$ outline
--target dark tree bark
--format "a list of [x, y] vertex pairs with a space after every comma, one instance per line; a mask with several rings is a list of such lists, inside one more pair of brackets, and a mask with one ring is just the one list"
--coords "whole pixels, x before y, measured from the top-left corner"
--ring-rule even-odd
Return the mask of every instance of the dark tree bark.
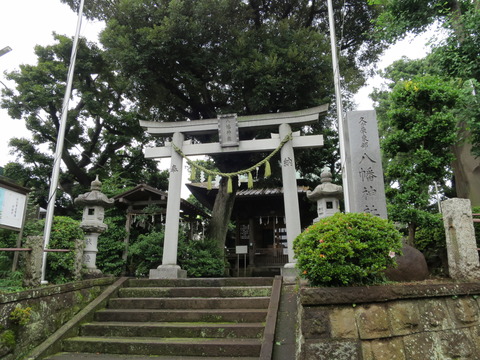
[[238, 186], [237, 177], [232, 178], [232, 193], [228, 193], [227, 188], [227, 178], [221, 178], [219, 189], [212, 212], [212, 216], [207, 233], [208, 238], [215, 239], [220, 250], [224, 253], [225, 245], [225, 241], [232, 212], [235, 200], [236, 191]]

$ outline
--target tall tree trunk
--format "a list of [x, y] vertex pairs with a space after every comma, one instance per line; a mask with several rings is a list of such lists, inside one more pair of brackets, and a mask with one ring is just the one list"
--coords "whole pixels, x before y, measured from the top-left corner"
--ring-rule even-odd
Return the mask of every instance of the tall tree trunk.
[[415, 239], [416, 229], [417, 225], [414, 223], [409, 223], [408, 226], [408, 237], [406, 240], [406, 244], [411, 246], [414, 247], [415, 245]]
[[455, 159], [452, 164], [455, 180], [455, 188], [457, 197], [462, 198], [470, 199], [472, 206], [480, 206], [480, 160], [472, 155], [471, 150], [472, 146], [470, 143], [456, 144], [452, 149], [455, 156]]
[[238, 186], [237, 176], [232, 179], [232, 193], [228, 193], [227, 188], [227, 178], [222, 178], [220, 182], [218, 193], [216, 197], [208, 230], [207, 235], [210, 239], [214, 239], [222, 253], [224, 252], [227, 232], [235, 200], [236, 191]]
[[472, 146], [470, 139], [470, 134], [466, 127], [465, 123], [462, 122], [458, 124], [458, 133], [457, 137], [460, 141], [451, 148], [455, 158], [452, 165], [454, 176], [454, 183], [457, 197], [462, 198], [470, 199], [472, 206], [480, 206], [480, 159], [476, 158], [471, 152]]

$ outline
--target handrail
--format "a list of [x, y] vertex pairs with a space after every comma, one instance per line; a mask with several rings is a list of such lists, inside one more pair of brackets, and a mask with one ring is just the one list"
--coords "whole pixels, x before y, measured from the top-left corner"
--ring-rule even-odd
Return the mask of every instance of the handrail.
[[29, 248], [0, 248], [0, 251], [30, 251], [33, 249]]
[[262, 345], [259, 360], [271, 360], [272, 357], [274, 340], [276, 327], [277, 317], [280, 300], [281, 291], [282, 285], [282, 276], [277, 275], [274, 279], [272, 289], [267, 315], [263, 341]]
[[[0, 251], [32, 251], [32, 249], [30, 248], [0, 248]], [[43, 249], [43, 252], [69, 252], [72, 250], [68, 249]]]

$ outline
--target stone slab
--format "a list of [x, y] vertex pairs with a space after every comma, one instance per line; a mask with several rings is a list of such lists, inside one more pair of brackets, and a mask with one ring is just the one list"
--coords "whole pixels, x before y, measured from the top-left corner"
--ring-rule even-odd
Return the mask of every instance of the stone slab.
[[303, 287], [300, 291], [300, 301], [303, 306], [310, 305], [345, 304], [356, 304], [403, 299], [410, 299], [430, 297], [458, 296], [480, 294], [480, 282], [444, 282], [446, 283], [427, 284], [410, 284], [407, 286], [401, 284], [395, 285], [367, 286], [336, 288], [325, 288]]
[[149, 275], [149, 279], [178, 279], [187, 278], [187, 271], [179, 268], [173, 267], [160, 267], [156, 269], [150, 269]]
[[346, 125], [344, 129], [345, 134], [346, 156], [345, 155], [347, 176], [348, 192], [349, 203], [351, 212], [369, 213], [383, 218], [387, 218], [387, 214], [383, 173], [376, 116], [374, 109], [367, 111], [351, 111], [346, 113]]

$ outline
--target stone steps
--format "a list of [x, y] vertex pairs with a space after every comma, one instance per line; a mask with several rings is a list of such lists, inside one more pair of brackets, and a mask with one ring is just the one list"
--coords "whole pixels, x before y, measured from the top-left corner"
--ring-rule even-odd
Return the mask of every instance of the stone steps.
[[[193, 356], [165, 356], [159, 355], [154, 357], [147, 355], [133, 355], [111, 354], [103, 354], [81, 353], [76, 352], [74, 353], [69, 353], [63, 352], [57, 354], [53, 357], [49, 357], [48, 359], [63, 360], [93, 360], [97, 359], [102, 360], [126, 360], [124, 359], [133, 360], [205, 360], [205, 357]], [[258, 357], [210, 357], [210, 359], [219, 360], [258, 360]]]
[[95, 359], [101, 355], [108, 359], [120, 358], [126, 355], [130, 358], [150, 356], [174, 360], [217, 359], [230, 359], [245, 360], [258, 359], [261, 351], [273, 282], [273, 278], [226, 278], [224, 279], [129, 279], [114, 297], [109, 298], [106, 308], [95, 312], [92, 322], [81, 325], [77, 336], [66, 339], [62, 342], [62, 353], [55, 355], [50, 359]]
[[270, 297], [242, 298], [190, 298], [186, 297], [172, 298], [133, 298], [121, 298], [111, 299], [109, 302], [109, 307], [113, 309], [232, 309], [236, 308], [251, 309], [267, 309]]
[[80, 335], [89, 337], [96, 336], [121, 337], [131, 336], [136, 337], [151, 337], [178, 338], [182, 337], [191, 338], [261, 338], [265, 326], [261, 323], [209, 323], [159, 322], [131, 322], [127, 323], [111, 322], [94, 322], [82, 326]]
[[173, 322], [179, 321], [190, 322], [209, 322], [213, 321], [222, 322], [234, 322], [238, 323], [251, 322], [263, 322], [268, 314], [266, 309], [174, 309], [106, 309], [95, 312], [95, 321], [119, 321], [123, 322], [138, 321]]
[[82, 336], [68, 339], [64, 342], [63, 350], [67, 352], [83, 352], [132, 355], [163, 355], [186, 356], [200, 356], [205, 357], [232, 356], [254, 357], [259, 355], [261, 347], [261, 339], [220, 339], [178, 338], [165, 338], [145, 337], [141, 338], [131, 337], [86, 337]]
[[176, 298], [181, 297], [199, 298], [212, 297], [243, 297], [247, 296], [252, 297], [260, 297], [258, 296], [269, 297], [271, 294], [271, 286], [258, 286], [247, 288], [244, 286], [235, 286], [227, 287], [223, 286], [221, 287], [133, 287], [120, 289], [119, 293], [120, 297], [128, 298], [133, 297], [151, 298], [154, 297], [172, 297]]

